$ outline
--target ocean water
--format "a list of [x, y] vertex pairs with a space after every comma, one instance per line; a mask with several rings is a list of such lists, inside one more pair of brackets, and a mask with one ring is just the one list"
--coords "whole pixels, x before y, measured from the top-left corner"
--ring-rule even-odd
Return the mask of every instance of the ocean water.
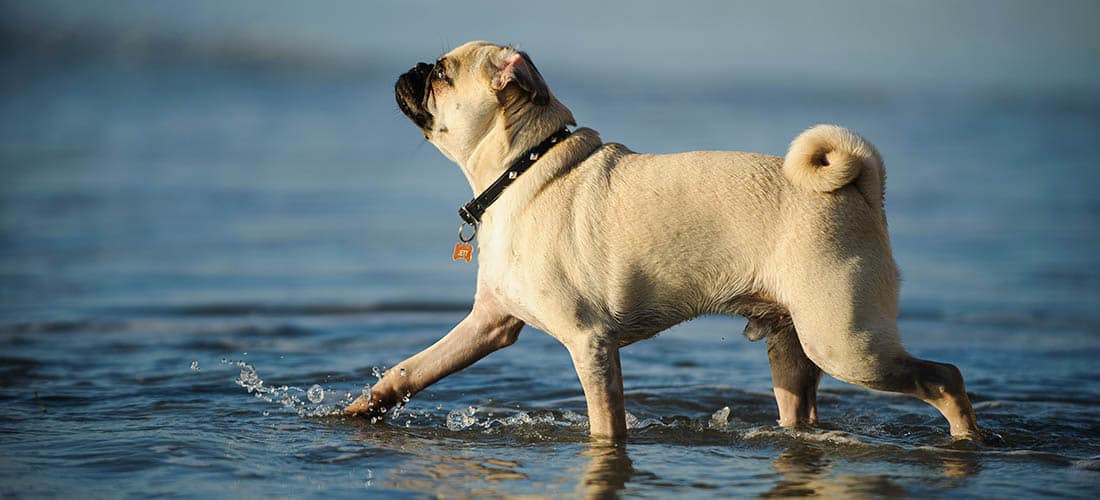
[[922, 402], [823, 380], [817, 430], [779, 429], [764, 346], [741, 338], [742, 319], [705, 316], [622, 350], [630, 436], [627, 445], [609, 449], [588, 443], [583, 395], [565, 350], [547, 335], [528, 327], [516, 344], [429, 388], [378, 425], [340, 415], [338, 409], [376, 379], [378, 372], [432, 343], [461, 318], [473, 295], [475, 266], [450, 262], [458, 206], [472, 194], [461, 174], [418, 135], [392, 102], [392, 82], [403, 67], [331, 75], [201, 64], [131, 65], [108, 61], [56, 64], [16, 59], [4, 61], [0, 97], [0, 497], [233, 496], [534, 496], [729, 497], [752, 496], [1091, 497], [1100, 485], [1100, 330], [1100, 94], [1029, 93], [932, 87], [916, 90], [825, 88], [795, 82], [680, 85], [547, 74], [552, 87], [583, 124], [645, 153], [730, 148], [781, 154], [791, 137], [812, 124], [829, 121], [854, 128], [876, 143], [887, 163], [887, 211], [903, 285], [900, 324], [905, 343], [916, 355], [960, 366], [982, 424], [1003, 435], [1006, 445], [994, 448], [949, 442], [946, 423]]

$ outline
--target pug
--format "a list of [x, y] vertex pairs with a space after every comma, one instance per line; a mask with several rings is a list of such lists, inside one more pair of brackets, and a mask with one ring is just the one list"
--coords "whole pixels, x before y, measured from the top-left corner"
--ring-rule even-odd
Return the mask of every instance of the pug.
[[460, 210], [461, 224], [454, 258], [471, 259], [475, 237], [478, 273], [472, 311], [438, 342], [388, 370], [369, 392], [345, 408], [348, 413], [377, 417], [433, 383], [516, 341], [523, 325], [531, 325], [560, 341], [568, 349], [585, 395], [592, 438], [619, 441], [627, 435], [619, 349], [704, 313], [748, 317], [745, 336], [766, 341], [781, 427], [811, 426], [817, 422], [816, 391], [822, 373], [871, 389], [908, 394], [932, 405], [944, 415], [954, 438], [988, 441], [992, 435], [978, 426], [959, 370], [953, 365], [918, 359], [904, 350], [897, 328], [899, 277], [892, 255], [883, 203], [885, 176], [881, 156], [870, 142], [849, 130], [833, 125], [817, 125], [796, 136], [784, 158], [744, 152], [702, 151], [660, 155], [637, 153], [620, 144], [603, 142], [596, 130], [577, 127], [570, 110], [557, 99], [526, 52], [478, 40], [461, 45], [432, 63], [419, 63], [397, 79], [396, 104], [442, 154], [459, 166], [477, 197]]

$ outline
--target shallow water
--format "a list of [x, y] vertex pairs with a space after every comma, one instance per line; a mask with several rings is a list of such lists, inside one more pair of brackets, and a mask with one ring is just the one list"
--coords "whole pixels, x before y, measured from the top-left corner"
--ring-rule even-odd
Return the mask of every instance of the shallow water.
[[897, 259], [905, 277], [900, 325], [908, 348], [919, 356], [956, 363], [965, 374], [981, 423], [1004, 436], [1006, 446], [986, 449], [949, 441], [941, 418], [920, 402], [825, 380], [819, 397], [820, 429], [790, 432], [777, 427], [764, 346], [741, 338], [742, 320], [707, 316], [622, 351], [631, 437], [624, 450], [589, 445], [581, 391], [565, 350], [544, 333], [527, 329], [517, 344], [428, 389], [381, 425], [342, 417], [334, 410], [376, 379], [375, 373], [430, 344], [461, 318], [472, 294], [474, 266], [449, 263], [458, 206], [470, 196], [464, 179], [395, 111], [391, 77], [405, 68], [317, 78], [218, 67], [135, 67], [93, 63], [64, 66], [5, 62], [0, 140], [4, 180], [0, 197], [0, 496], [315, 495], [473, 496], [485, 494], [691, 496], [1090, 496], [1100, 483], [1100, 250], [1098, 177], [1100, 98], [1093, 95], [1000, 95], [947, 89], [859, 92], [779, 87], [686, 88], [672, 94], [662, 87], [550, 77], [556, 91], [583, 124], [643, 152], [725, 148], [779, 153], [799, 129], [826, 120], [865, 132], [886, 157], [888, 213]]

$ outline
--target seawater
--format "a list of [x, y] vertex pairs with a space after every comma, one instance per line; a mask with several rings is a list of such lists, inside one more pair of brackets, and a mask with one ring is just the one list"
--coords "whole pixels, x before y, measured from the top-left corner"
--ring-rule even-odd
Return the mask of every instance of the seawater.
[[621, 494], [631, 496], [918, 496], [943, 497], [1092, 496], [1100, 482], [1100, 292], [1099, 96], [1088, 94], [1002, 94], [943, 88], [870, 92], [759, 85], [668, 89], [644, 82], [590, 82], [551, 75], [556, 93], [585, 125], [642, 152], [733, 149], [781, 154], [791, 137], [815, 122], [840, 123], [867, 135], [883, 153], [887, 166], [887, 208], [896, 256], [904, 276], [900, 325], [906, 346], [917, 355], [961, 367], [981, 423], [1005, 437], [999, 449], [951, 442], [935, 410], [911, 399], [861, 389], [826, 378], [820, 393], [818, 429], [779, 429], [764, 347], [741, 338], [742, 319], [704, 317], [625, 349], [622, 355], [630, 432], [628, 444], [613, 449], [589, 444], [583, 396], [564, 348], [543, 333], [528, 328], [517, 343], [424, 391], [374, 424], [338, 412], [389, 367], [433, 342], [461, 319], [473, 293], [475, 266], [450, 263], [457, 207], [471, 195], [462, 176], [419, 136], [392, 104], [392, 71], [322, 77], [205, 66], [56, 65], [6, 60], [0, 139], [4, 177], [0, 192], [0, 496], [309, 495], [447, 496]]

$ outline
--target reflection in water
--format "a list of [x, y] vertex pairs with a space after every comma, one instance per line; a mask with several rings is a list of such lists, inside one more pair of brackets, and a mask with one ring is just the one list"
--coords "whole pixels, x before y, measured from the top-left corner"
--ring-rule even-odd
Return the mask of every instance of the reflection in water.
[[583, 455], [589, 459], [582, 482], [579, 486], [580, 492], [587, 498], [609, 498], [617, 496], [618, 492], [624, 489], [626, 484], [635, 472], [632, 463], [623, 445], [614, 446], [594, 443]]
[[821, 481], [829, 467], [829, 462], [821, 451], [815, 448], [801, 445], [795, 445], [782, 452], [778, 458], [773, 461], [774, 468], [781, 476], [780, 481], [767, 493], [762, 496], [774, 497], [795, 496], [811, 496], [821, 494]]
[[528, 481], [528, 475], [520, 471], [525, 467], [517, 461], [488, 457], [485, 448], [474, 452], [472, 457], [460, 447], [425, 436], [366, 429], [355, 437], [372, 450], [384, 449], [394, 456], [401, 456], [403, 466], [393, 469], [383, 475], [374, 476], [371, 487], [407, 491], [433, 492], [440, 496], [467, 495], [491, 495], [500, 492], [493, 484], [509, 481]]
[[[784, 497], [801, 496], [857, 498], [891, 496], [901, 496], [909, 494], [900, 484], [886, 475], [872, 474], [859, 476], [849, 475], [836, 475], [833, 471], [832, 459], [826, 456], [827, 451], [811, 445], [798, 443], [786, 448], [772, 463], [780, 477], [777, 483], [767, 492], [761, 495], [767, 497]], [[952, 480], [963, 479], [976, 475], [981, 469], [975, 453], [959, 453], [942, 450], [935, 450], [929, 453], [921, 449], [916, 458], [917, 465], [930, 469], [939, 469], [945, 479]], [[956, 488], [962, 484], [949, 480], [943, 487]], [[857, 457], [845, 456], [846, 459], [858, 461]], [[843, 456], [843, 451], [828, 452]]]
[[[572, 490], [575, 495], [587, 498], [614, 498], [623, 494], [631, 481], [644, 481], [648, 473], [638, 473], [625, 446], [593, 442], [551, 450], [539, 445], [527, 446], [505, 441], [480, 442], [454, 438], [453, 433], [431, 429], [409, 430], [364, 425], [357, 437], [369, 454], [382, 453], [401, 465], [373, 475], [367, 489], [428, 492], [441, 496], [494, 495], [519, 485], [533, 487], [532, 493], [560, 495]], [[801, 440], [772, 442], [780, 451], [771, 463], [777, 476], [773, 485], [761, 497], [817, 497], [858, 498], [923, 494], [918, 485], [914, 491], [906, 477], [921, 477], [941, 491], [965, 487], [968, 480], [981, 472], [980, 453], [967, 449], [926, 447], [905, 449], [865, 444], [836, 446]], [[556, 467], [571, 473], [547, 476], [545, 472]], [[730, 484], [728, 493], [737, 494], [736, 486]], [[480, 433], [477, 438], [489, 438], [488, 434]]]
[[963, 479], [975, 476], [981, 471], [981, 466], [978, 460], [978, 454], [971, 452], [962, 452], [964, 453], [943, 454], [937, 456], [942, 462], [942, 472], [944, 477], [952, 479]]
[[[578, 475], [570, 474], [572, 480], [562, 483], [554, 481], [540, 482], [540, 472], [547, 467], [548, 462], [562, 464], [577, 462], [585, 469], [574, 489], [576, 493], [587, 498], [602, 498], [617, 497], [635, 473], [633, 465], [623, 445], [616, 446], [600, 443], [582, 445], [580, 454], [547, 454], [545, 449], [538, 447], [531, 448], [530, 460], [501, 459], [489, 457], [495, 445], [481, 446], [440, 436], [433, 431], [419, 432], [406, 430], [395, 432], [383, 427], [364, 426], [356, 437], [372, 455], [383, 449], [390, 457], [400, 457], [401, 466], [371, 476], [370, 489], [430, 492], [441, 496], [496, 495], [503, 491], [500, 482], [518, 482], [538, 483], [536, 492], [540, 494], [561, 494]], [[508, 453], [513, 454], [518, 450], [510, 446]]]

